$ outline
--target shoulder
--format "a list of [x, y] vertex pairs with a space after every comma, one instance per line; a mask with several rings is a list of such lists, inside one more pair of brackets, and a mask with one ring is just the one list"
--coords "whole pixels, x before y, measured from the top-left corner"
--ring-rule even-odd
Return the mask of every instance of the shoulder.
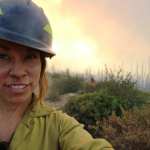
[[51, 105], [45, 102], [43, 102], [35, 105], [32, 111], [31, 115], [32, 120], [34, 120], [34, 126], [37, 130], [36, 129], [36, 134], [39, 133], [38, 135], [46, 135], [46, 140], [48, 136], [48, 141], [51, 141], [51, 143], [58, 143], [59, 140], [60, 148], [68, 150], [73, 148], [74, 146], [74, 149], [84, 149], [88, 150], [93, 149], [97, 150], [98, 149], [112, 149], [110, 144], [106, 141], [101, 139], [93, 139], [91, 135], [86, 131], [83, 129], [83, 125], [81, 124], [72, 117], [63, 112], [52, 107], [51, 106]]

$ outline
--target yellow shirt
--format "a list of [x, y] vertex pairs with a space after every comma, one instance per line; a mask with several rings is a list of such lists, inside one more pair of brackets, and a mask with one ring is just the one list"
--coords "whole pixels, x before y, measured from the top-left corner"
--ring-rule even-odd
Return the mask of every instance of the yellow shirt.
[[21, 122], [17, 128], [15, 133], [10, 144], [10, 150], [113, 150], [112, 146], [105, 140], [103, 139], [93, 139], [89, 133], [85, 130], [83, 129], [83, 125], [79, 124], [75, 119], [60, 111], [58, 111], [43, 103], [38, 103], [28, 112], [27, 112]]

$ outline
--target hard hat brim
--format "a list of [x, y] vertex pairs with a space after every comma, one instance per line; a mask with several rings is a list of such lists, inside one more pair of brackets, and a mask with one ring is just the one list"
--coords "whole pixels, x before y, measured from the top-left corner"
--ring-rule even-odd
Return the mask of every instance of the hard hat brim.
[[10, 31], [0, 27], [0, 39], [12, 42], [18, 44], [28, 47], [35, 49], [44, 53], [46, 57], [53, 58], [51, 57], [55, 56], [55, 53], [46, 45], [42, 45], [44, 44], [39, 41], [23, 35], [21, 35], [15, 32]]

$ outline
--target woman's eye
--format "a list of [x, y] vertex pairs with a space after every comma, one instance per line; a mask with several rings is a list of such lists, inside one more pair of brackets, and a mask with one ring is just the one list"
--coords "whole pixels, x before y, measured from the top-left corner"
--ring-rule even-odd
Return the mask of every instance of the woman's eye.
[[9, 56], [6, 54], [0, 54], [0, 58], [1, 60], [4, 59], [9, 59]]

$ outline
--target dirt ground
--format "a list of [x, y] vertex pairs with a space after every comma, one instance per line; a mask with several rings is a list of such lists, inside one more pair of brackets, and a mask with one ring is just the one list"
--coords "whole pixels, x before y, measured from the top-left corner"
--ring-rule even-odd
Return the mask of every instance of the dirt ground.
[[62, 95], [59, 97], [57, 101], [51, 101], [49, 102], [52, 107], [58, 108], [58, 109], [63, 107], [70, 99], [72, 97], [78, 95], [75, 93], [67, 93], [69, 94]]

